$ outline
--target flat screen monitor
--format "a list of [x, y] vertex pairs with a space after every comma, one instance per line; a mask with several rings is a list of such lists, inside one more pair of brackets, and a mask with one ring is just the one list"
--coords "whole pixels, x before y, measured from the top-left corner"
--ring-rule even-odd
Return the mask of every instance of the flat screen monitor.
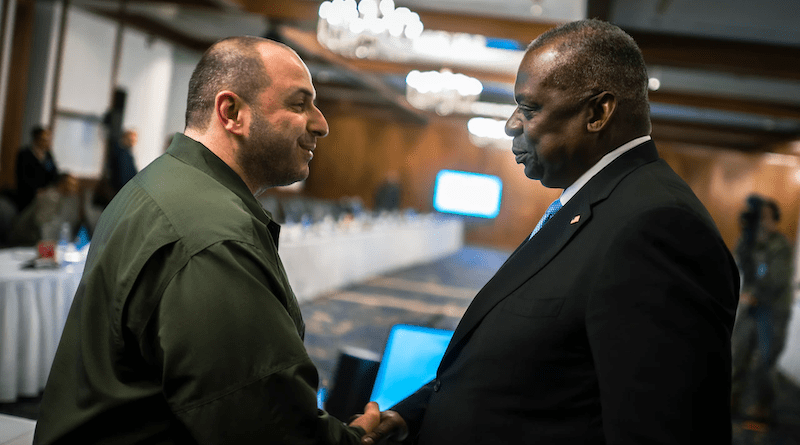
[[448, 213], [485, 218], [494, 218], [499, 214], [502, 189], [502, 182], [498, 176], [453, 170], [441, 170], [437, 175], [435, 185], [433, 203], [436, 210], [443, 213]]
[[393, 327], [391, 331], [382, 357], [370, 400], [377, 402], [382, 410], [390, 408], [413, 393], [423, 385], [435, 378], [437, 369], [447, 347], [453, 335], [453, 331], [409, 325], [400, 324]]

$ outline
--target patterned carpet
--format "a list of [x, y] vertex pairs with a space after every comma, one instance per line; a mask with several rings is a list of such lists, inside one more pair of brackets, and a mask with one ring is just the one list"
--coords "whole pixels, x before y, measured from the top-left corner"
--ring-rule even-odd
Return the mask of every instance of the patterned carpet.
[[407, 324], [453, 330], [476, 293], [491, 277], [510, 253], [480, 248], [468, 247], [455, 254], [434, 263], [417, 266], [378, 277], [325, 296], [301, 306], [306, 326], [306, 346], [312, 359], [319, 368], [321, 386], [329, 387], [341, 348], [354, 347], [369, 350], [381, 355], [392, 325]]
[[[321, 297], [301, 306], [306, 325], [305, 343], [312, 359], [318, 367], [321, 387], [331, 388], [342, 349], [353, 347], [373, 352], [376, 357], [380, 357], [392, 326], [396, 324], [411, 324], [452, 330], [476, 293], [493, 275], [510, 253], [475, 247], [466, 247], [457, 253], [435, 262], [416, 266], [382, 275]], [[734, 445], [800, 445], [800, 389], [784, 378], [778, 380], [775, 423], [771, 425], [759, 424], [740, 419], [733, 421]], [[38, 414], [39, 398], [21, 400], [14, 404], [0, 404], [0, 412], [35, 419]]]

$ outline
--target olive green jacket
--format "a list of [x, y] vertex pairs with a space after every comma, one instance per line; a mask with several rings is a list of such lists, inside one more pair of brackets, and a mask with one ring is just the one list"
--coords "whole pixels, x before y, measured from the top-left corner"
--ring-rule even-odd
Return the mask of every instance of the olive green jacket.
[[105, 210], [94, 234], [84, 273], [68, 318], [43, 397], [35, 440], [38, 444], [77, 443], [322, 444], [357, 443], [364, 430], [350, 427], [316, 408], [317, 372], [303, 345], [304, 324], [278, 253], [279, 225], [264, 211], [238, 175], [202, 144], [177, 133], [166, 153], [151, 164], [126, 185]]

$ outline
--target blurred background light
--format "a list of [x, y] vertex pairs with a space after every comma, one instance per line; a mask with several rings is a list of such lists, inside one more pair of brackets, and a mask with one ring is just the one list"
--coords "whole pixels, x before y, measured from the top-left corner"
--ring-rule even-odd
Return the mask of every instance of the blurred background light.
[[406, 77], [406, 97], [410, 104], [419, 109], [436, 111], [439, 115], [445, 115], [457, 112], [469, 112], [471, 104], [476, 101], [483, 89], [483, 85], [479, 80], [460, 73], [454, 73], [449, 70], [444, 69], [440, 71], [433, 71], [421, 72], [413, 69]]

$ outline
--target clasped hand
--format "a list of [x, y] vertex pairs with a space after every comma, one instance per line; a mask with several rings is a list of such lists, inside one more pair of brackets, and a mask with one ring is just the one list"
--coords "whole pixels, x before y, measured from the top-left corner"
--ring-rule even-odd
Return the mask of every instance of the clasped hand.
[[369, 402], [365, 407], [365, 411], [348, 425], [362, 427], [366, 432], [361, 441], [362, 445], [389, 444], [398, 443], [406, 438], [408, 434], [407, 424], [401, 416], [396, 412], [389, 410], [380, 413], [377, 402]]

